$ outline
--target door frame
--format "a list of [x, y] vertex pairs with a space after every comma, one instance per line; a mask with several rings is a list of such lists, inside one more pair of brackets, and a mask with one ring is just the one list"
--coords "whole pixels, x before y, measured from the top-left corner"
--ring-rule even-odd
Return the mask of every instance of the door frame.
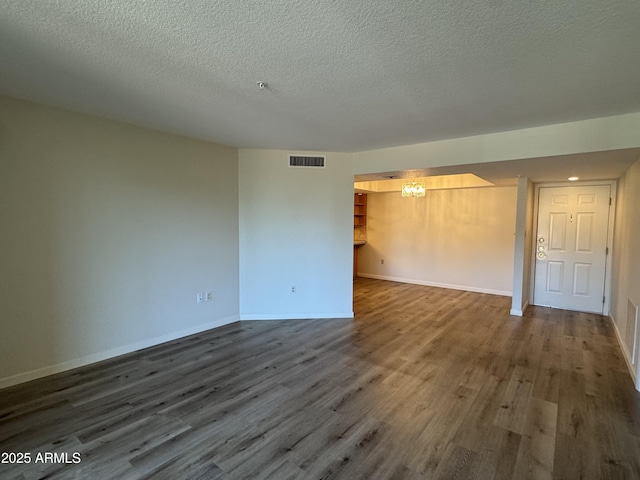
[[608, 316], [610, 311], [611, 299], [612, 270], [613, 258], [613, 243], [617, 195], [617, 180], [595, 180], [593, 181], [587, 181], [539, 183], [535, 184], [534, 201], [534, 208], [531, 228], [532, 234], [530, 240], [532, 259], [531, 257], [530, 286], [529, 297], [533, 306], [535, 287], [536, 249], [539, 206], [539, 192], [541, 188], [565, 187], [580, 186], [610, 186], [610, 192], [611, 204], [609, 212], [608, 224], [607, 241], [608, 254], [605, 260], [605, 268], [604, 291], [605, 301], [603, 305], [603, 311], [602, 315]]

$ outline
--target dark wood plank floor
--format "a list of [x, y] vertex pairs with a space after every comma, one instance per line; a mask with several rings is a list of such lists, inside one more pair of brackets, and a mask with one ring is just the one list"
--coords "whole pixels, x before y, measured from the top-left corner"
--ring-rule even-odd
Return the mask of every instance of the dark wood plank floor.
[[187, 479], [566, 479], [640, 479], [640, 394], [635, 391], [611, 327], [602, 316], [532, 307], [524, 318], [509, 317], [510, 298], [359, 278], [355, 282], [355, 320], [318, 320], [241, 322], [88, 367], [0, 391], [0, 451], [30, 453], [33, 461], [39, 452], [80, 453], [80, 464], [0, 464], [0, 478]]

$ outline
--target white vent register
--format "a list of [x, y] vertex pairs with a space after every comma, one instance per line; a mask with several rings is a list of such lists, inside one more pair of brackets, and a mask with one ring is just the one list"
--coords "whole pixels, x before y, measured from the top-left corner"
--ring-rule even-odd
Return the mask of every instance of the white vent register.
[[326, 168], [326, 156], [309, 156], [293, 155], [289, 155], [289, 167], [312, 168]]

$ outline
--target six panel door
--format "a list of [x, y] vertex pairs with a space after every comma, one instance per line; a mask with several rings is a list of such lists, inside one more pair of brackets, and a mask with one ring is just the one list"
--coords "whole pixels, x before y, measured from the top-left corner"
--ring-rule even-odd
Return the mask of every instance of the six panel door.
[[610, 186], [606, 185], [593, 186], [547, 187], [539, 188], [539, 204], [536, 246], [534, 297], [534, 304], [570, 310], [603, 313], [605, 274], [607, 255], [607, 243], [610, 203]]

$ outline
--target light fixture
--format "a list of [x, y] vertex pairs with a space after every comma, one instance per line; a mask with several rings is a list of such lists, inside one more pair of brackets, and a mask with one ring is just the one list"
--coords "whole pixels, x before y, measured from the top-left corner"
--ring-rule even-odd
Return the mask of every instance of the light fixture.
[[267, 83], [262, 81], [258, 81], [257, 83], [258, 87], [260, 90], [264, 90], [264, 89], [268, 88], [268, 84]]
[[425, 184], [421, 182], [411, 181], [402, 185], [402, 197], [424, 197], [426, 191]]
[[579, 179], [579, 177], [575, 176], [571, 176], [573, 177], [568, 177], [568, 180], [573, 182], [574, 181], [580, 180]]

